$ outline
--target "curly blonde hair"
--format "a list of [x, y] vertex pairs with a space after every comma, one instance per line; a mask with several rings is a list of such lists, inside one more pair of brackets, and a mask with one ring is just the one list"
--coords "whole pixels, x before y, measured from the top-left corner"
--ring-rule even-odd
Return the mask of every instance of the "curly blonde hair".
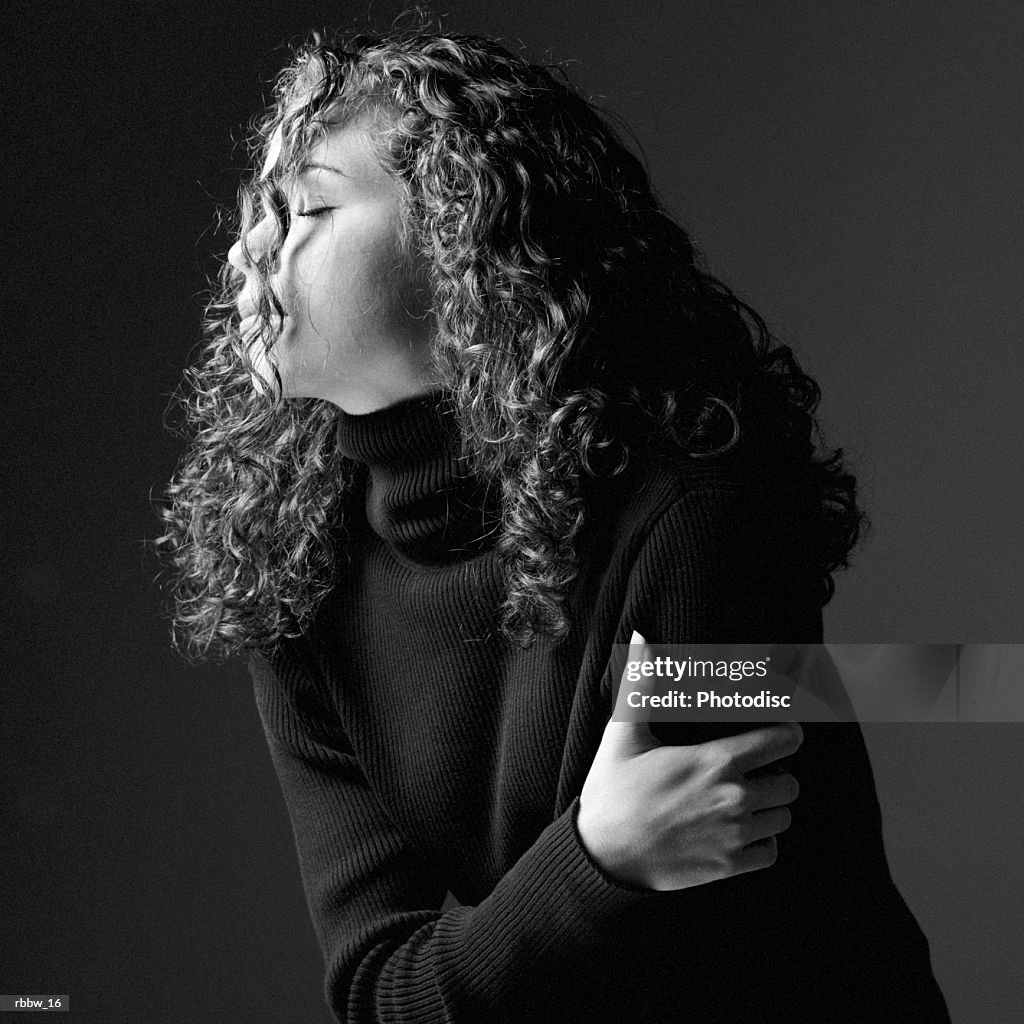
[[[382, 35], [362, 33], [339, 45], [313, 35], [277, 79], [274, 103], [258, 123], [251, 144], [254, 168], [273, 166], [272, 174], [254, 174], [241, 190], [239, 230], [242, 241], [258, 218], [274, 217], [282, 240], [289, 223], [281, 182], [325, 132], [369, 111], [375, 119], [376, 156], [401, 185], [404, 244], [428, 264], [436, 330], [431, 343], [437, 383], [454, 402], [467, 470], [497, 485], [503, 519], [496, 543], [506, 586], [501, 629], [510, 642], [527, 645], [540, 633], [558, 639], [570, 630], [564, 598], [579, 569], [575, 542], [588, 513], [588, 480], [620, 475], [637, 448], [666, 442], [692, 454], [712, 454], [723, 407], [739, 427], [739, 450], [805, 483], [814, 522], [807, 555], [821, 582], [821, 604], [833, 595], [832, 571], [844, 565], [867, 519], [856, 503], [854, 478], [843, 465], [842, 450], [816, 451], [818, 387], [800, 368], [789, 347], [775, 345], [762, 318], [708, 271], [686, 232], [667, 215], [653, 193], [647, 172], [600, 113], [550, 66], [534, 64], [483, 37], [404, 30]], [[190, 445], [166, 491], [165, 532], [154, 543], [173, 579], [173, 646], [188, 657], [222, 657], [304, 632], [340, 570], [338, 546], [356, 485], [356, 465], [336, 450], [337, 407], [319, 399], [283, 400], [280, 377], [254, 388], [259, 375], [237, 329], [240, 273], [225, 265], [206, 319], [207, 344], [176, 395]], [[281, 310], [268, 281], [277, 252], [272, 249], [252, 265], [263, 282], [259, 309], [268, 353]]]

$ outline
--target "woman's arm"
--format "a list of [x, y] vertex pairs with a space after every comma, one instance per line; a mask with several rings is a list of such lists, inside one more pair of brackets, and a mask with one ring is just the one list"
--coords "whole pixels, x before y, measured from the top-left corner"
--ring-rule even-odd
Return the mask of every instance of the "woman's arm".
[[464, 1022], [529, 1020], [537, 1005], [544, 1005], [544, 992], [564, 983], [566, 972], [579, 974], [588, 952], [599, 952], [614, 913], [656, 895], [620, 886], [602, 874], [584, 852], [575, 830], [576, 802], [548, 827], [480, 904], [439, 912], [447, 886], [408, 846], [377, 799], [343, 737], [328, 745], [324, 728], [310, 728], [309, 704], [295, 698], [303, 686], [302, 667], [283, 656], [270, 661], [254, 655], [250, 663], [257, 703], [293, 827], [305, 891], [327, 966], [327, 999], [338, 1019], [353, 1024], [365, 1022]]
[[[928, 966], [927, 945], [889, 880], [869, 765], [856, 726], [815, 729], [793, 760], [802, 791], [793, 808], [794, 825], [780, 838], [778, 862], [768, 868], [669, 893], [648, 892], [617, 883], [590, 861], [577, 833], [575, 800], [538, 838], [479, 904], [439, 911], [447, 885], [406, 843], [375, 795], [344, 737], [324, 711], [319, 717], [300, 695], [312, 669], [286, 656], [251, 661], [256, 698], [292, 821], [309, 905], [327, 964], [327, 997], [338, 1019], [350, 1022], [458, 1022], [547, 1020], [554, 1006], [586, 1006], [587, 1022], [619, 1020], [641, 1004], [647, 1021], [705, 1020], [708, 1007], [717, 1007], [720, 1020], [792, 1021], [810, 1008], [831, 1013], [830, 1020], [853, 1020], [857, 1005], [881, 1013], [927, 1003], [936, 1012], [912, 1019], [946, 1021]], [[773, 598], [771, 555], [750, 563], [748, 497], [739, 491], [725, 495], [688, 493], [661, 516], [640, 547], [625, 595], [622, 619], [660, 643], [764, 640], [749, 635]], [[901, 978], [887, 981], [888, 966], [899, 963]], [[843, 1005], [846, 993], [856, 993], [857, 1004]], [[688, 743], [684, 734], [667, 742]]]
[[[881, 816], [868, 754], [857, 722], [804, 724], [804, 743], [784, 764], [799, 784], [790, 827], [779, 836], [777, 860], [770, 867], [672, 893], [640, 910], [632, 925], [635, 936], [661, 935], [668, 950], [680, 926], [699, 932], [705, 945], [704, 969], [681, 983], [673, 973], [665, 974], [678, 993], [714, 1010], [722, 1021], [862, 1020], [948, 1024], [948, 1012], [931, 970], [928, 943], [891, 879], [884, 848]], [[801, 523], [786, 514], [786, 496], [739, 484], [690, 490], [656, 520], [635, 560], [623, 616], [626, 628], [639, 630], [652, 644], [820, 643], [821, 615], [815, 583], [800, 559]], [[660, 723], [653, 731], [663, 743], [685, 745], [738, 731], [736, 722]]]
[[[649, 885], [606, 874], [589, 855], [577, 829], [578, 800], [562, 811], [479, 904], [439, 911], [450, 880], [438, 875], [408, 846], [368, 782], [323, 693], [323, 681], [303, 642], [285, 644], [272, 661], [255, 655], [250, 664], [257, 704], [292, 822], [307, 899], [327, 964], [326, 995], [339, 1020], [404, 1022], [528, 1020], [575, 987], [588, 988], [595, 966], [619, 957], [616, 918], [660, 897]], [[683, 971], [700, 975], [715, 967], [702, 953], [697, 932], [676, 946], [692, 953]], [[679, 847], [676, 861], [693, 861], [710, 878], [703, 861], [720, 857], [705, 844]], [[712, 545], [695, 536], [696, 552], [717, 558]], [[691, 789], [697, 805], [710, 780], [699, 778]], [[712, 807], [698, 807], [698, 818], [714, 812]], [[699, 591], [690, 591], [686, 601], [700, 600]]]

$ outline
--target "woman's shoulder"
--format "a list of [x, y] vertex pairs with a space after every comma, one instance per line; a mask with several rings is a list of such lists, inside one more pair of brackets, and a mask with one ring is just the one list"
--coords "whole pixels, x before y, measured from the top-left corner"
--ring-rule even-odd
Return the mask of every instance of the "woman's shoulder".
[[594, 478], [588, 482], [588, 504], [594, 520], [621, 537], [647, 533], [663, 520], [685, 517], [688, 510], [717, 509], [719, 515], [742, 514], [744, 519], [767, 524], [781, 513], [788, 517], [795, 496], [793, 486], [772, 473], [749, 455], [727, 453], [716, 458], [696, 459], [680, 449], [662, 447], [632, 451], [626, 470], [616, 477]]

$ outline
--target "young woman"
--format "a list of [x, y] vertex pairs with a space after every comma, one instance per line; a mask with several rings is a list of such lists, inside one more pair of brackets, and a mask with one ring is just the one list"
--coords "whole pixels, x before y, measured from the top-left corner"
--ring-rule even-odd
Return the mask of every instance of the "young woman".
[[813, 440], [817, 387], [767, 334], [763, 321], [702, 267], [690, 238], [660, 208], [643, 168], [594, 109], [553, 74], [482, 38], [409, 32], [305, 47], [279, 78], [275, 102], [257, 131], [253, 179], [243, 188], [239, 229], [210, 318], [206, 358], [185, 376], [191, 447], [169, 488], [160, 547], [174, 576], [176, 645], [197, 657], [247, 652], [259, 709], [292, 821], [304, 884], [326, 960], [326, 996], [339, 1021], [948, 1021], [923, 936], [888, 875], [871, 772], [857, 725], [772, 725], [728, 736], [610, 721], [612, 648], [618, 643], [819, 642], [834, 570], [845, 564], [863, 518], [839, 453], [818, 454]]

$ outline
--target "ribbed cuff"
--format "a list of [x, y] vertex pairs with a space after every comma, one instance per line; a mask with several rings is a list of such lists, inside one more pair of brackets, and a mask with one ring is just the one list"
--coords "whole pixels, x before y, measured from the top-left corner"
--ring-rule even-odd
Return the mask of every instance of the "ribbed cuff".
[[582, 855], [587, 861], [592, 869], [604, 882], [609, 887], [620, 890], [626, 893], [643, 896], [656, 896], [660, 894], [655, 890], [637, 886], [617, 880], [605, 872], [593, 859], [587, 850], [578, 829], [579, 797], [577, 797], [566, 813], [570, 813], [574, 836]]
[[578, 799], [543, 832], [483, 902], [474, 907], [458, 908], [441, 918], [434, 936], [441, 992], [456, 1019], [499, 1019], [513, 1010], [520, 998], [529, 1000], [548, 979], [578, 969], [588, 955], [612, 941], [616, 914], [658, 895], [655, 891], [629, 887], [615, 882], [592, 861], [581, 842], [576, 825]]

